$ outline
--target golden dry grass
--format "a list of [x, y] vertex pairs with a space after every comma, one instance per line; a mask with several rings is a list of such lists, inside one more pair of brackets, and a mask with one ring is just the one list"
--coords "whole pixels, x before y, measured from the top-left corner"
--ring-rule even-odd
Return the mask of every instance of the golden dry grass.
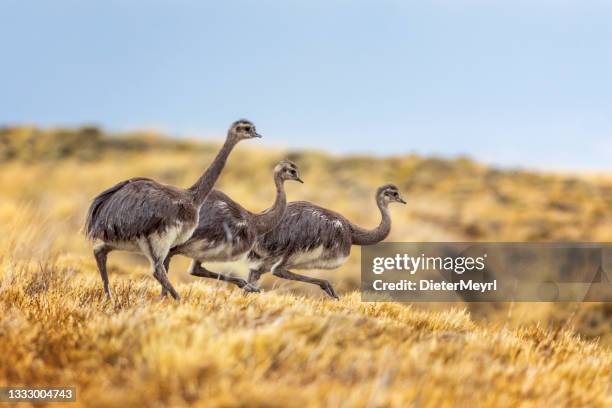
[[[321, 272], [343, 292], [340, 302], [328, 301], [319, 290], [266, 278], [264, 294], [246, 296], [225, 284], [191, 279], [185, 272], [186, 260], [174, 261], [171, 278], [184, 298], [181, 302], [159, 301], [159, 287], [139, 257], [114, 252], [109, 259], [111, 285], [117, 301], [111, 305], [104, 298], [90, 247], [80, 232], [87, 206], [94, 195], [117, 180], [144, 175], [177, 185], [188, 186], [212, 158], [214, 146], [172, 141], [145, 136], [111, 139], [89, 128], [76, 132], [40, 132], [34, 128], [0, 131], [0, 253], [0, 385], [70, 385], [78, 387], [78, 404], [82, 406], [492, 406], [610, 406], [612, 402], [612, 350], [603, 344], [612, 331], [611, 305], [503, 305], [477, 319], [480, 310], [472, 305], [419, 305], [362, 303], [357, 295], [359, 251], [355, 251], [348, 264], [337, 271]], [[392, 240], [610, 240], [612, 236], [612, 183], [605, 177], [591, 178], [494, 170], [464, 159], [448, 161], [411, 156], [385, 159], [362, 157], [335, 157], [313, 152], [266, 151], [244, 144], [234, 152], [218, 185], [250, 209], [261, 210], [272, 202], [271, 170], [275, 161], [288, 156], [300, 165], [306, 185], [288, 185], [289, 199], [308, 199], [335, 209], [367, 227], [375, 224], [378, 218], [372, 197], [375, 186], [390, 181], [399, 185], [410, 202], [407, 208], [394, 208]], [[581, 340], [577, 333], [597, 340]], [[243, 273], [240, 264], [232, 269]]]
[[181, 302], [159, 301], [158, 286], [148, 276], [115, 279], [116, 304], [105, 301], [91, 264], [59, 259], [52, 264], [22, 264], [9, 269], [3, 277], [0, 301], [3, 312], [0, 322], [0, 380], [11, 385], [53, 384], [76, 385], [82, 406], [150, 406], [156, 404], [172, 406], [369, 406], [510, 406], [520, 402], [525, 406], [606, 406], [612, 404], [611, 383], [612, 354], [596, 345], [580, 340], [567, 331], [547, 331], [537, 328], [512, 330], [498, 325], [476, 325], [462, 309], [439, 312], [418, 311], [406, 305], [361, 303], [357, 293], [345, 294], [340, 302], [272, 293], [254, 296], [201, 281], [177, 286], [185, 296]]

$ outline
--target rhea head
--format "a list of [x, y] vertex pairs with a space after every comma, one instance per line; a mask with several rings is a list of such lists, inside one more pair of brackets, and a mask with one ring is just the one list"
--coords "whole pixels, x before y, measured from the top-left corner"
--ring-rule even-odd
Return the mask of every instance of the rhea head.
[[398, 187], [392, 184], [388, 184], [380, 187], [377, 191], [377, 199], [382, 201], [385, 206], [392, 202], [396, 202], [406, 204], [406, 202], [401, 196]]
[[234, 122], [231, 126], [228, 131], [228, 138], [232, 138], [236, 142], [247, 139], [256, 138], [261, 138], [262, 136], [258, 133], [257, 133], [255, 125], [251, 122], [245, 119], [241, 119]]
[[303, 183], [303, 181], [299, 175], [299, 170], [297, 166], [292, 162], [288, 160], [282, 160], [275, 166], [274, 170], [274, 174], [279, 175], [283, 181], [288, 180], [293, 180], [298, 182]]

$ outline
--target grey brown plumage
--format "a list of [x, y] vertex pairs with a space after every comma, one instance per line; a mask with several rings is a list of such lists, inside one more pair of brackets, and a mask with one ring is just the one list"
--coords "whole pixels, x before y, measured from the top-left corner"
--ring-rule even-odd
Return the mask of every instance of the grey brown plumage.
[[[261, 213], [252, 213], [221, 191], [213, 190], [202, 205], [198, 225], [188, 241], [171, 249], [166, 264], [168, 266], [171, 257], [178, 254], [193, 258], [193, 263], [190, 269], [190, 273], [197, 276], [204, 276], [231, 282], [252, 291], [257, 290], [256, 287], [248, 285], [243, 279], [229, 277], [206, 270], [200, 264], [207, 261], [212, 262], [233, 261], [248, 253], [255, 242], [258, 235], [269, 231], [279, 223], [286, 207], [286, 198], [283, 183], [287, 180], [301, 181], [297, 167], [294, 163], [287, 161], [282, 161], [274, 168], [274, 181], [277, 189], [276, 198], [272, 206]], [[202, 275], [205, 271], [209, 275]], [[162, 296], [166, 293], [162, 289]]]
[[[119, 183], [105, 191], [95, 198], [88, 213], [86, 228], [88, 238], [111, 242], [128, 241], [157, 232], [163, 232], [178, 222], [185, 222], [192, 223], [196, 221], [197, 209], [193, 202], [193, 198], [175, 187], [161, 184], [153, 180], [145, 178], [133, 178]], [[124, 216], [129, 212], [130, 217]]]
[[[219, 261], [232, 260], [240, 254], [248, 250], [256, 238], [256, 232], [251, 223], [252, 214], [221, 191], [213, 190], [202, 205], [201, 211], [208, 215], [200, 217], [198, 225], [189, 240], [183, 244], [171, 249], [170, 255], [182, 254], [199, 260]], [[223, 251], [214, 255], [206, 255], [206, 251], [213, 251], [222, 246], [228, 248], [230, 252]]]
[[390, 184], [378, 188], [376, 194], [376, 201], [381, 213], [381, 223], [375, 228], [369, 231], [352, 223], [341, 214], [305, 201], [292, 202], [288, 204], [285, 213], [277, 226], [269, 232], [259, 237], [249, 256], [252, 266], [248, 282], [254, 285], [262, 274], [271, 270], [278, 277], [312, 283], [320, 286], [329, 296], [338, 298], [329, 281], [309, 277], [293, 273], [288, 269], [331, 269], [339, 267], [349, 257], [352, 245], [372, 245], [385, 239], [390, 232], [391, 222], [387, 207], [389, 202], [405, 202], [401, 197], [396, 186]]
[[88, 212], [85, 228], [86, 236], [98, 242], [93, 249], [107, 296], [111, 297], [106, 268], [106, 258], [109, 252], [118, 249], [140, 252], [148, 258], [151, 264], [154, 277], [159, 281], [163, 288], [169, 291], [175, 299], [180, 298], [167, 278], [163, 262], [172, 247], [183, 243], [191, 236], [197, 225], [200, 214], [200, 208], [217, 180], [233, 147], [241, 140], [260, 136], [251, 122], [242, 119], [233, 123], [228, 132], [226, 141], [209, 167], [203, 174], [190, 188], [184, 189], [162, 184], [147, 178], [134, 178], [121, 182], [99, 194], [93, 201]]
[[261, 236], [257, 243], [257, 251], [262, 253], [271, 258], [277, 258], [286, 255], [311, 251], [322, 246], [330, 255], [339, 256], [349, 254], [351, 245], [351, 224], [346, 218], [335, 212], [305, 201], [296, 201], [288, 204], [284, 215], [277, 227], [270, 232]]

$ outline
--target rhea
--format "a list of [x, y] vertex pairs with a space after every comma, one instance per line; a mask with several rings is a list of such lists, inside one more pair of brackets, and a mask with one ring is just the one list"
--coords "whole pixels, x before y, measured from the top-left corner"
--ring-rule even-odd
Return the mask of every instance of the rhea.
[[[302, 183], [297, 166], [292, 162], [284, 160], [277, 164], [274, 169], [273, 177], [276, 190], [276, 197], [272, 207], [260, 213], [253, 213], [244, 208], [221, 191], [213, 190], [204, 202], [200, 211], [199, 224], [190, 239], [186, 242], [171, 249], [164, 266], [168, 272], [171, 257], [178, 254], [192, 258], [189, 273], [193, 276], [209, 278], [232, 283], [248, 292], [260, 292], [257, 287], [249, 284], [243, 279], [210, 271], [201, 264], [205, 262], [230, 262], [238, 260], [246, 256], [258, 237], [274, 228], [280, 221], [285, 211], [287, 203], [284, 182], [288, 180], [294, 180]], [[166, 289], [162, 287], [162, 297], [166, 295]]]
[[406, 203], [400, 195], [396, 185], [388, 184], [377, 189], [375, 198], [382, 217], [380, 224], [372, 230], [367, 230], [352, 223], [339, 213], [320, 207], [309, 202], [301, 201], [289, 203], [285, 212], [278, 226], [259, 238], [249, 256], [251, 267], [248, 279], [249, 284], [256, 284], [262, 274], [270, 271], [277, 277], [285, 279], [305, 282], [319, 286], [330, 297], [339, 299], [330, 281], [310, 277], [294, 273], [289, 269], [334, 269], [342, 265], [350, 254], [352, 245], [373, 245], [385, 239], [391, 231], [391, 221], [388, 206], [391, 202]]
[[154, 277], [176, 300], [181, 299], [168, 279], [164, 265], [164, 261], [170, 249], [187, 241], [197, 227], [199, 218], [206, 217], [206, 213], [200, 214], [200, 208], [211, 191], [223, 168], [231, 151], [239, 141], [259, 137], [255, 127], [251, 122], [242, 119], [233, 123], [228, 131], [225, 142], [211, 164], [197, 181], [187, 189], [162, 184], [147, 178], [132, 178], [121, 182], [99, 194], [93, 201], [88, 211], [85, 229], [87, 236], [95, 241], [94, 254], [107, 297], [111, 299], [106, 263], [108, 253], [114, 250], [124, 250], [141, 253], [149, 260]]

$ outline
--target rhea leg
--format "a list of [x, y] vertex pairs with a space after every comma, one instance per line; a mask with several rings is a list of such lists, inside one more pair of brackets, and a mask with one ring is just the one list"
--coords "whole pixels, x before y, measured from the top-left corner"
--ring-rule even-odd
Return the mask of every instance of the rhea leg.
[[252, 285], [243, 279], [237, 277], [225, 275], [210, 271], [203, 267], [201, 265], [199, 261], [193, 260], [191, 264], [189, 269], [189, 273], [193, 276], [215, 279], [218, 280], [232, 283], [248, 292], [261, 292], [255, 285]]
[[253, 285], [257, 283], [260, 278], [262, 274], [266, 273], [266, 269], [263, 265], [259, 267], [254, 269], [249, 269], [248, 283]]
[[[170, 275], [169, 274], [169, 268], [172, 255], [170, 254], [168, 254], [165, 259], [164, 262], [164, 267], [166, 272], [166, 276]], [[165, 287], [163, 286], [162, 285], [161, 296], [163, 298], [167, 296], [167, 291]]]
[[103, 282], [104, 290], [108, 299], [112, 301], [112, 297], [109, 286], [109, 282], [106, 264], [107, 260], [107, 256], [114, 248], [104, 243], [94, 246], [94, 254], [99, 272], [101, 276]]
[[168, 291], [175, 300], [180, 300], [180, 297], [176, 291], [171, 284], [167, 277], [165, 268], [163, 263], [161, 257], [153, 259], [153, 268], [154, 270], [153, 275], [158, 281], [162, 286], [164, 288]]
[[339, 299], [333, 287], [329, 281], [321, 279], [313, 278], [295, 273], [292, 272], [286, 269], [284, 264], [281, 262], [273, 267], [272, 270], [273, 275], [283, 279], [299, 281], [317, 285], [329, 296], [339, 301]]
[[164, 265], [170, 248], [166, 246], [157, 248], [152, 245], [149, 238], [145, 238], [141, 247], [142, 252], [149, 258], [153, 271], [153, 275], [158, 281], [171, 295], [176, 300], [180, 300], [180, 297], [167, 278], [166, 270]]

